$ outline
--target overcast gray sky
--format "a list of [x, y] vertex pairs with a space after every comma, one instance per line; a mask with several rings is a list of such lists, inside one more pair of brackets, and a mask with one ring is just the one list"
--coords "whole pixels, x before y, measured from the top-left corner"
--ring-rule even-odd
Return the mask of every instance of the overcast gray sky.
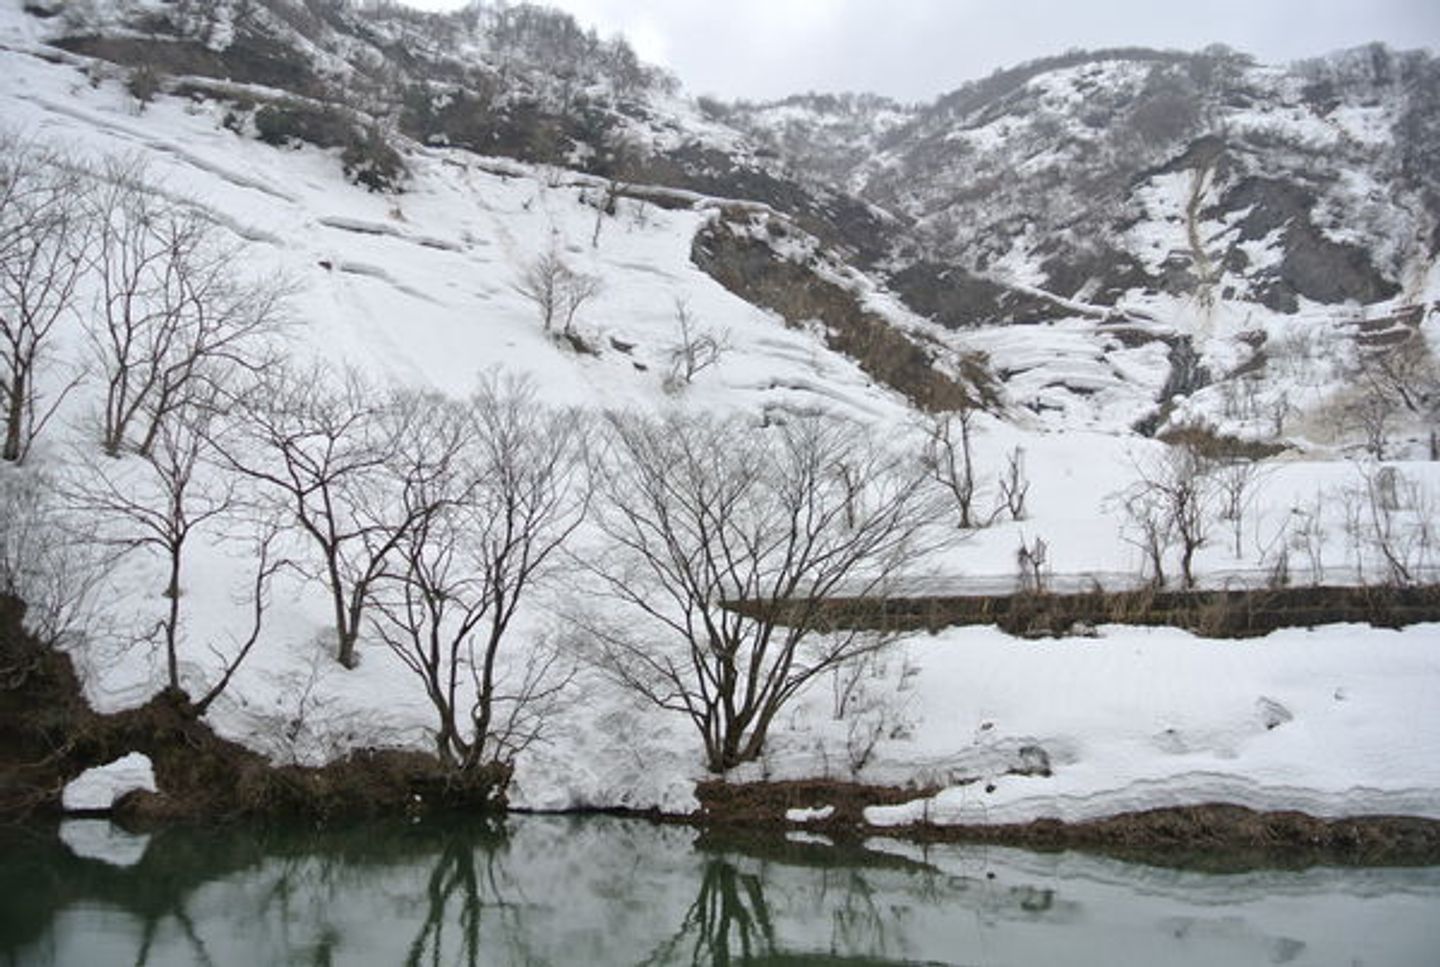
[[[562, 8], [604, 35], [623, 33], [644, 59], [673, 69], [691, 93], [734, 98], [771, 99], [806, 91], [872, 91], [905, 100], [925, 100], [993, 70], [1072, 48], [1136, 45], [1193, 50], [1217, 42], [1254, 54], [1263, 62], [1281, 63], [1375, 40], [1403, 49], [1440, 46], [1440, 0], [555, 0], [547, 5]], [[431, 9], [457, 9], [467, 0], [404, 0]]]

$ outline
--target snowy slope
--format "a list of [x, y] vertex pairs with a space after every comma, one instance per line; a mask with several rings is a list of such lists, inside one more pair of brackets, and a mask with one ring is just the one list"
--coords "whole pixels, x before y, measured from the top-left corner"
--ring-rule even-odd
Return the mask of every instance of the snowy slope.
[[[949, 326], [970, 330], [989, 351], [1014, 400], [1064, 424], [1079, 416], [1110, 425], [1164, 429], [1177, 388], [1151, 366], [1133, 370], [1134, 340], [1119, 343], [1094, 320], [1138, 326], [1168, 340], [1189, 339], [1215, 389], [1169, 422], [1203, 417], [1255, 438], [1284, 438], [1287, 433], [1266, 429], [1263, 413], [1280, 405], [1275, 392], [1255, 400], [1253, 375], [1278, 354], [1294, 355], [1294, 334], [1302, 331], [1333, 364], [1356, 352], [1356, 328], [1397, 316], [1432, 319], [1440, 293], [1436, 273], [1439, 166], [1433, 135], [1440, 98], [1440, 66], [1425, 50], [1397, 52], [1372, 44], [1285, 67], [1267, 66], [1223, 47], [1188, 53], [1139, 49], [1073, 52], [1007, 69], [904, 113], [878, 113], [868, 136], [831, 137], [854, 123], [864, 100], [797, 98], [774, 105], [739, 105], [726, 117], [759, 139], [807, 142], [787, 156], [807, 177], [833, 179], [905, 222], [880, 264], [910, 307]], [[1066, 332], [1055, 359], [1036, 359], [1028, 334], [1010, 328], [1052, 322]], [[1291, 401], [1310, 413], [1343, 393], [1325, 373], [1306, 374], [1307, 389]], [[1271, 371], [1266, 383], [1299, 382], [1293, 374]], [[1236, 395], [1252, 401], [1237, 422]]]
[[[696, 195], [691, 207], [671, 208], [622, 197], [615, 215], [597, 216], [608, 183], [591, 175], [401, 140], [411, 177], [403, 195], [371, 194], [344, 179], [336, 149], [271, 147], [226, 126], [223, 105], [163, 95], [141, 109], [118, 78], [91, 69], [87, 59], [39, 51], [36, 22], [7, 0], [0, 26], [0, 115], [8, 126], [85, 158], [134, 154], [165, 193], [200, 207], [246, 248], [246, 272], [287, 279], [294, 290], [289, 355], [351, 364], [381, 381], [462, 395], [491, 367], [532, 376], [546, 400], [590, 410], [688, 408], [749, 414], [818, 406], [865, 422], [878, 435], [913, 446], [919, 418], [898, 393], [878, 386], [852, 361], [828, 349], [816, 327], [793, 327], [729, 293], [690, 261], [695, 233], [733, 201]], [[1434, 626], [1397, 633], [1358, 628], [1288, 633], [1241, 645], [1199, 641], [1175, 633], [1104, 629], [1101, 638], [1020, 644], [984, 628], [919, 639], [867, 675], [861, 724], [833, 719], [829, 683], [822, 683], [779, 725], [766, 760], [745, 775], [837, 775], [897, 783], [957, 783], [1003, 776], [1031, 745], [1045, 750], [1051, 779], [1006, 777], [976, 811], [973, 783], [918, 809], [951, 818], [1095, 815], [1116, 809], [1218, 798], [1328, 813], [1395, 811], [1440, 817], [1440, 713], [1423, 698], [1440, 690]], [[917, 589], [1010, 585], [1018, 544], [1043, 536], [1057, 582], [1133, 583], [1141, 558], [1123, 530], [1115, 499], [1160, 445], [1121, 431], [1151, 409], [1170, 369], [1167, 343], [1122, 337], [1080, 297], [1052, 324], [950, 333], [904, 309], [874, 277], [847, 267], [842, 276], [874, 311], [956, 353], [983, 350], [1008, 380], [1012, 412], [978, 422], [982, 504], [996, 501], [994, 478], [1011, 448], [1023, 447], [1033, 485], [1028, 519], [981, 530], [916, 580]], [[346, 672], [328, 658], [326, 603], [315, 587], [290, 577], [278, 581], [263, 642], [208, 717], [219, 731], [283, 761], [315, 762], [357, 747], [389, 743], [428, 747], [431, 713], [421, 692], [384, 648], [362, 639], [360, 668]], [[687, 723], [647, 708], [582, 671], [542, 745], [519, 760], [511, 801], [526, 808], [616, 805], [689, 810], [702, 761]], [[1332, 579], [1375, 564], [1373, 553], [1346, 545], [1341, 492], [1359, 479], [1349, 463], [1296, 457], [1276, 464], [1258, 491], [1236, 556], [1218, 534], [1197, 561], [1203, 581], [1257, 580], [1298, 533], [1297, 514], [1332, 536], [1311, 559], [1292, 549], [1298, 580]], [[165, 681], [158, 654], [136, 641], [164, 606], [161, 561], [135, 554], [113, 580], [104, 621], [75, 650], [90, 701], [103, 711], [139, 705]], [[220, 531], [205, 534], [186, 581], [187, 682], [208, 680], [246, 615], [246, 565]], [[605, 286], [580, 314], [577, 330], [599, 355], [577, 354], [546, 335], [516, 284], [527, 265], [553, 248]], [[707, 327], [728, 334], [729, 354], [678, 397], [663, 388], [677, 334], [676, 299]], [[35, 461], [58, 474], [69, 472], [98, 390], [78, 391]], [[552, 600], [537, 600], [516, 629], [525, 641], [556, 635]], [[1202, 352], [1221, 359], [1251, 322], [1220, 315]], [[1440, 483], [1433, 463], [1400, 468], [1427, 495]], [[1263, 699], [1292, 717], [1267, 731]], [[1162, 334], [1206, 335], [1172, 320], [1154, 324]], [[1219, 413], [1224, 401], [1196, 394], [1186, 406]], [[61, 346], [78, 359], [85, 343], [73, 329]], [[1338, 377], [1321, 373], [1312, 390], [1322, 396]]]

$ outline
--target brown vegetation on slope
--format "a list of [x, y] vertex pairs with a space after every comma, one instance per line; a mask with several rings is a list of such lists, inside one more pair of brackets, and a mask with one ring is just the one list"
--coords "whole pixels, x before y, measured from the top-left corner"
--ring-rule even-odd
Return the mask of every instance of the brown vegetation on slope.
[[367, 748], [319, 768], [274, 765], [258, 754], [217, 736], [203, 720], [195, 718], [185, 695], [166, 690], [139, 708], [110, 715], [96, 714], [86, 703], [69, 657], [29, 636], [22, 627], [23, 606], [13, 598], [0, 596], [0, 818], [58, 812], [65, 784], [85, 770], [136, 750], [152, 758], [160, 793], [131, 793], [116, 804], [119, 815], [136, 820], [297, 816], [318, 819], [410, 813], [455, 808], [494, 810], [504, 808], [502, 790], [508, 776], [492, 769], [461, 777], [444, 769], [432, 755], [407, 751]]

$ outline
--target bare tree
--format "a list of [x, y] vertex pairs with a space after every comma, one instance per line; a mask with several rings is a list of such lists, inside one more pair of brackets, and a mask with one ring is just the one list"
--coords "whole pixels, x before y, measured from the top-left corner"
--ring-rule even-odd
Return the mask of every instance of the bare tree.
[[1391, 438], [1403, 419], [1419, 420], [1432, 426], [1440, 412], [1440, 372], [1424, 338], [1417, 333], [1388, 349], [1363, 352], [1345, 393], [1337, 402], [1336, 415], [1343, 429], [1358, 433], [1363, 439], [1366, 452], [1376, 460], [1385, 460], [1389, 454]]
[[1421, 582], [1432, 569], [1437, 544], [1436, 519], [1437, 510], [1434, 495], [1421, 484], [1390, 466], [1359, 467], [1360, 482], [1342, 492], [1342, 501], [1356, 509], [1353, 518], [1357, 542], [1367, 546], [1381, 562], [1386, 583], [1393, 586], [1410, 586]]
[[60, 498], [60, 485], [46, 470], [27, 466], [0, 465], [0, 596], [12, 598], [24, 603], [27, 629], [46, 645], [57, 645], [93, 629], [96, 619], [97, 593], [107, 573], [109, 562], [103, 548], [97, 547], [88, 534], [79, 539], [67, 531], [68, 512]]
[[1166, 586], [1166, 557], [1174, 539], [1174, 528], [1160, 493], [1142, 486], [1133, 486], [1120, 495], [1120, 505], [1125, 517], [1125, 524], [1120, 531], [1122, 539], [1138, 548], [1142, 553], [1150, 583], [1158, 589]]
[[298, 372], [276, 366], [235, 402], [242, 414], [235, 431], [218, 444], [224, 462], [260, 484], [272, 509], [288, 516], [318, 551], [319, 561], [299, 567], [328, 590], [334, 615], [337, 660], [348, 669], [357, 665], [356, 644], [367, 604], [392, 555], [418, 520], [430, 511], [430, 501], [440, 499], [428, 486], [453, 457], [453, 449], [426, 452], [430, 436], [416, 432], [418, 419], [434, 400], [378, 389], [350, 370], [337, 382], [324, 368]]
[[1236, 457], [1219, 464], [1214, 471], [1215, 486], [1220, 498], [1219, 518], [1229, 523], [1233, 540], [1233, 553], [1238, 560], [1243, 556], [1243, 538], [1245, 517], [1254, 498], [1254, 489], [1260, 479], [1261, 466], [1257, 461]]
[[1163, 455], [1150, 461], [1133, 463], [1140, 480], [1118, 495], [1128, 525], [1121, 528], [1122, 538], [1142, 549], [1154, 586], [1163, 587], [1165, 583], [1165, 557], [1172, 546], [1179, 545], [1181, 575], [1186, 588], [1194, 587], [1193, 561], [1195, 553], [1208, 543], [1211, 505], [1215, 490], [1212, 462], [1202, 452], [1202, 444], [1187, 442], [1168, 447]]
[[1126, 514], [1139, 533], [1138, 540], [1150, 563], [1157, 586], [1164, 583], [1162, 558], [1172, 541], [1179, 544], [1181, 577], [1186, 588], [1194, 588], [1193, 560], [1195, 553], [1209, 542], [1209, 515], [1214, 489], [1210, 462], [1195, 445], [1169, 446], [1162, 458], [1135, 466], [1141, 479], [1121, 496]]
[[96, 194], [97, 242], [91, 261], [101, 291], [89, 333], [106, 382], [101, 432], [103, 451], [116, 456], [128, 441], [144, 454], [154, 445], [161, 423], [206, 384], [222, 384], [239, 370], [258, 371], [266, 361], [270, 337], [280, 328], [288, 287], [282, 282], [243, 279], [237, 272], [243, 252], [222, 242], [218, 227], [198, 210], [173, 204], [157, 195], [139, 166], [118, 161], [111, 165]]
[[603, 476], [597, 519], [609, 549], [585, 562], [603, 597], [623, 605], [630, 616], [622, 626], [592, 620], [585, 626], [603, 670], [650, 702], [686, 717], [702, 736], [708, 768], [719, 773], [760, 755], [774, 716], [817, 675], [885, 646], [893, 636], [838, 628], [826, 603], [833, 596], [877, 597], [932, 547], [924, 539], [941, 500], [918, 462], [886, 451], [855, 425], [818, 415], [800, 416], [774, 428], [672, 414], [660, 420], [614, 415], [609, 421], [613, 457]]
[[516, 291], [534, 304], [538, 310], [543, 329], [547, 332], [551, 332], [562, 302], [561, 290], [564, 278], [569, 271], [568, 267], [553, 247], [529, 264], [514, 287]]
[[1030, 483], [1024, 468], [1024, 449], [1017, 445], [1007, 455], [1006, 469], [999, 478], [998, 485], [1004, 509], [1008, 511], [1012, 520], [1017, 521], [1023, 520], [1026, 515], [1026, 504]]
[[1350, 395], [1344, 402], [1338, 414], [1342, 428], [1352, 432], [1357, 432], [1363, 437], [1365, 450], [1375, 460], [1385, 460], [1398, 413], [1394, 405], [1373, 383], [1363, 382], [1359, 386], [1351, 388]]
[[564, 323], [562, 331], [565, 336], [573, 336], [575, 319], [580, 308], [602, 291], [603, 285], [600, 278], [588, 274], [570, 271], [564, 280], [561, 292]]
[[728, 333], [719, 333], [703, 328], [695, 318], [686, 300], [678, 297], [675, 301], [675, 316], [678, 332], [678, 340], [670, 351], [670, 372], [665, 381], [665, 388], [672, 392], [677, 392], [690, 385], [698, 374], [719, 363], [724, 354], [730, 350]]
[[86, 220], [79, 204], [81, 176], [63, 157], [7, 133], [0, 133], [0, 414], [4, 427], [0, 460], [21, 463], [36, 438], [80, 377], [71, 375], [49, 399], [41, 382], [58, 323], [73, 314], [89, 239]]
[[979, 521], [974, 509], [977, 487], [972, 445], [973, 425], [977, 410], [968, 404], [951, 411], [942, 412], [928, 417], [925, 426], [926, 437], [923, 455], [923, 462], [931, 478], [948, 492], [953, 499], [960, 515], [959, 528], [966, 530], [987, 526], [990, 521]]
[[[236, 501], [235, 481], [204, 462], [214, 409], [192, 405], [159, 428], [154, 447], [135, 458], [111, 465], [98, 464], [67, 495], [72, 509], [82, 513], [96, 525], [95, 540], [123, 552], [154, 550], [165, 560], [167, 579], [162, 595], [167, 605], [154, 630], [164, 648], [168, 688], [179, 696], [185, 694], [180, 675], [180, 657], [185, 639], [182, 608], [185, 557], [198, 533], [214, 526], [234, 509]], [[202, 715], [227, 686], [258, 640], [262, 628], [269, 581], [279, 566], [270, 553], [271, 538], [268, 534], [257, 541], [256, 567], [249, 593], [252, 620], [248, 635], [228, 657], [221, 655], [221, 672], [197, 701], [186, 699], [191, 714]]]
[[1394, 348], [1363, 355], [1359, 368], [1362, 381], [1370, 393], [1390, 401], [1393, 407], [1419, 417], [1435, 415], [1440, 406], [1440, 371], [1425, 339], [1416, 331]]
[[[511, 628], [520, 607], [546, 575], [557, 551], [583, 520], [590, 497], [578, 413], [546, 410], [531, 383], [493, 376], [485, 380], [469, 402], [431, 409], [440, 436], [453, 440], [457, 453], [452, 472], [441, 484], [448, 496], [427, 501], [425, 510], [400, 543], [395, 563], [377, 595], [373, 624], [379, 636], [422, 682], [438, 717], [436, 752], [450, 766], [463, 770], [494, 762], [508, 764], [541, 733], [546, 705], [569, 678], [555, 673], [559, 652], [538, 642], [523, 650], [511, 640]], [[516, 651], [524, 652], [514, 673]]]
[[596, 218], [592, 234], [592, 248], [597, 248], [605, 217], [618, 214], [620, 200], [628, 187], [627, 182], [632, 181], [642, 166], [643, 148], [627, 133], [615, 128], [617, 132], [604, 139], [598, 164], [608, 178], [603, 195], [595, 202]]
[[573, 270], [553, 247], [552, 248], [528, 265], [515, 286], [515, 290], [536, 306], [545, 332], [552, 332], [557, 322], [561, 324], [561, 332], [567, 336], [573, 335], [573, 324], [580, 308], [602, 290], [600, 278]]

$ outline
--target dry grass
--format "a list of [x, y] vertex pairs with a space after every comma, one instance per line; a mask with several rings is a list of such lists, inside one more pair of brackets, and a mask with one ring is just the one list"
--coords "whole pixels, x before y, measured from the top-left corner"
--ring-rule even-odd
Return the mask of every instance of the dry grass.
[[1310, 627], [1338, 623], [1368, 623], [1377, 627], [1396, 628], [1423, 622], [1440, 621], [1440, 585], [1412, 587], [1301, 587], [1272, 589], [1171, 591], [1148, 588], [1125, 591], [1106, 591], [1099, 588], [1077, 593], [1020, 593], [1005, 595], [967, 595], [882, 599], [832, 599], [825, 604], [830, 626], [934, 631], [946, 626], [993, 625], [1020, 637], [1061, 636], [1072, 634], [1077, 627], [1111, 624], [1179, 627], [1205, 637], [1228, 638], [1256, 637], [1284, 627]]

